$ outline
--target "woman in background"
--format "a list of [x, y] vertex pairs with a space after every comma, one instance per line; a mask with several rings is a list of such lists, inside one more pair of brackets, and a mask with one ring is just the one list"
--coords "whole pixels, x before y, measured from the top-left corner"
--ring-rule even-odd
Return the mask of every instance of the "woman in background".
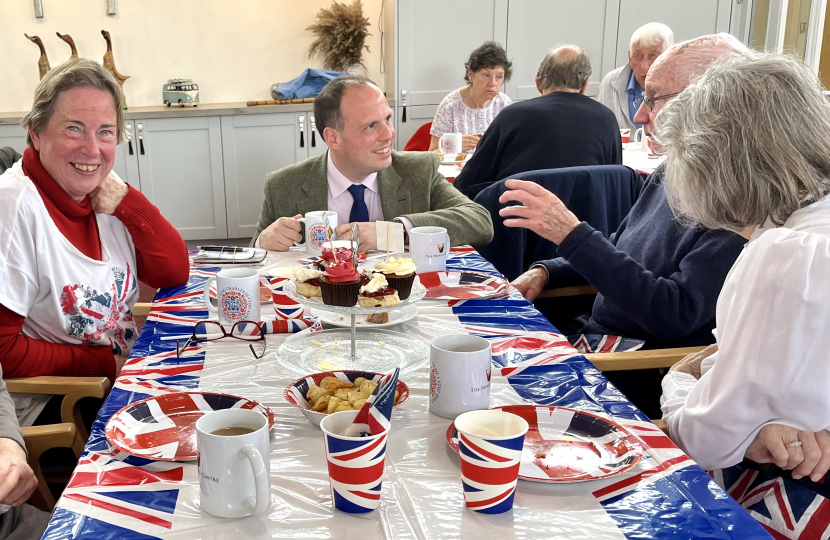
[[429, 150], [433, 151], [438, 149], [439, 138], [445, 133], [459, 133], [463, 134], [462, 147], [463, 152], [474, 150], [482, 134], [501, 110], [512, 103], [511, 99], [501, 91], [502, 85], [511, 79], [512, 71], [512, 63], [507, 58], [505, 50], [496, 42], [489, 41], [473, 51], [465, 65], [466, 72], [464, 78], [468, 84], [446, 96], [439, 106], [430, 131], [432, 135]]

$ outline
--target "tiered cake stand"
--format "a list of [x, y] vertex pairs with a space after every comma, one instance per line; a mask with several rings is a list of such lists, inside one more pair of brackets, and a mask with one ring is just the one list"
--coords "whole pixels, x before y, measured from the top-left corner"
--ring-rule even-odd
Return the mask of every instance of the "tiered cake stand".
[[[301, 374], [319, 371], [354, 370], [381, 372], [388, 372], [399, 366], [402, 375], [413, 371], [429, 361], [429, 346], [423, 341], [398, 332], [378, 329], [356, 329], [356, 317], [391, 311], [392, 307], [366, 308], [358, 306], [346, 307], [324, 305], [321, 298], [307, 298], [297, 293], [293, 282], [288, 282], [284, 288], [285, 294], [305, 307], [351, 316], [350, 330], [345, 328], [301, 333], [286, 340], [278, 349], [277, 356], [281, 365]], [[393, 308], [404, 307], [423, 299], [427, 290], [416, 280], [409, 297]]]

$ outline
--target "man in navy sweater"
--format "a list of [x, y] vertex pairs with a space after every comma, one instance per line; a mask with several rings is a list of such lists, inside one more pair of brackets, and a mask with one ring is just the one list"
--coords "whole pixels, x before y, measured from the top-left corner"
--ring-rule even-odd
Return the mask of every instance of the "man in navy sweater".
[[590, 58], [585, 51], [575, 45], [566, 45], [550, 51], [543, 60], [536, 75], [536, 86], [542, 96], [509, 106], [499, 113], [484, 133], [472, 157], [457, 177], [453, 186], [473, 199], [472, 186], [490, 183], [526, 171], [576, 166], [622, 164], [622, 152], [619, 128], [613, 112], [602, 104], [584, 95], [592, 71]]
[[[558, 245], [558, 258], [537, 263], [513, 282], [528, 300], [534, 300], [543, 289], [590, 283], [599, 290], [590, 318], [578, 321], [573, 334], [587, 333], [616, 335], [645, 340], [647, 349], [712, 344], [717, 299], [727, 274], [747, 240], [734, 232], [685, 226], [675, 220], [661, 185], [666, 164], [662, 164], [651, 176], [640, 197], [617, 231], [608, 239], [571, 213], [557, 197], [537, 184], [511, 179], [499, 202], [519, 201], [523, 206], [509, 206], [501, 210], [506, 226], [526, 227]], [[660, 108], [720, 58], [743, 53], [748, 49], [735, 38], [727, 34], [705, 36], [676, 45], [664, 52], [652, 66], [646, 78], [646, 97], [635, 118], [649, 135]], [[625, 381], [613, 380], [632, 398]], [[633, 399], [648, 414], [653, 407]]]

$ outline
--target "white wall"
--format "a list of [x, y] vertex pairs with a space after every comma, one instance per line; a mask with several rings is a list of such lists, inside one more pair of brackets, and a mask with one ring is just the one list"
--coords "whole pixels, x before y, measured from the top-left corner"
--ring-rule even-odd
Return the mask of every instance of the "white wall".
[[[22, 34], [39, 35], [43, 41], [52, 68], [68, 59], [71, 49], [54, 33], [71, 34], [81, 57], [102, 61], [107, 46], [100, 32], [104, 28], [111, 33], [116, 67], [121, 74], [132, 76], [123, 85], [130, 107], [161, 105], [161, 87], [168, 78], [190, 77], [199, 84], [201, 103], [221, 103], [270, 99], [270, 85], [297, 77], [307, 67], [322, 68], [320, 59], [309, 60], [306, 53], [313, 37], [305, 28], [310, 25], [319, 9], [330, 5], [330, 0], [246, 0], [235, 2], [228, 0], [118, 0], [118, 15], [107, 16], [105, 0], [43, 0], [44, 19], [35, 19], [32, 0], [0, 1], [0, 55], [3, 59], [3, 82], [0, 86], [0, 112], [23, 111], [30, 109], [34, 90], [39, 81], [37, 63], [40, 51]], [[382, 87], [394, 79], [380, 73], [380, 34], [377, 27], [382, 1], [386, 3], [386, 67], [387, 73], [394, 73], [394, 0], [363, 0], [364, 15], [372, 21], [367, 44], [371, 50], [362, 56], [369, 76]]]

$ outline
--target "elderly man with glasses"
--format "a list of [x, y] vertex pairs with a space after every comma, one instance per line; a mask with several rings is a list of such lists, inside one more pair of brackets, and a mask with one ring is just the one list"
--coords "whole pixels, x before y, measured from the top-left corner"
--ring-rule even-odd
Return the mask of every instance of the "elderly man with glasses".
[[[527, 228], [557, 244], [558, 258], [537, 263], [513, 282], [528, 300], [534, 300], [544, 289], [590, 283], [599, 291], [589, 317], [578, 318], [570, 328], [562, 328], [569, 335], [594, 334], [615, 335], [644, 340], [646, 349], [712, 344], [717, 297], [729, 270], [742, 249], [746, 239], [733, 232], [685, 226], [677, 221], [667, 202], [662, 183], [666, 164], [662, 164], [651, 176], [637, 202], [616, 232], [608, 239], [570, 212], [556, 196], [534, 183], [510, 179], [500, 202], [519, 201], [522, 206], [509, 206], [501, 210], [506, 225]], [[646, 95], [635, 119], [649, 135], [661, 108], [695, 79], [701, 76], [708, 66], [722, 58], [746, 53], [746, 47], [728, 33], [705, 36], [673, 46], [661, 55], [652, 66], [645, 81]], [[656, 373], [627, 372], [610, 377], [644, 412], [659, 415], [660, 376]]]

